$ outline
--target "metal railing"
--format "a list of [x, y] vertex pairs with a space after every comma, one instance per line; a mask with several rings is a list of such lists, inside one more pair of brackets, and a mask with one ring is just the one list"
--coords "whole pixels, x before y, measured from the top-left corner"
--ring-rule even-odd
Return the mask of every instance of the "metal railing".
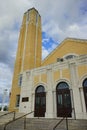
[[66, 119], [66, 130], [68, 130], [68, 121], [67, 117], [63, 117], [53, 128], [53, 130], [55, 130], [60, 123], [65, 119]]
[[10, 114], [13, 113], [13, 121], [15, 118], [15, 111], [11, 111], [11, 112], [6, 113], [2, 115], [0, 115], [0, 117], [2, 117]]
[[67, 113], [65, 117], [64, 117], [59, 121], [58, 122], [53, 128], [53, 130], [55, 130], [61, 123], [62, 122], [65, 120], [66, 120], [66, 130], [68, 130], [68, 117], [70, 113], [68, 113], [68, 115]]
[[[15, 111], [7, 113], [3, 115], [6, 115], [14, 112], [14, 117], [13, 117], [13, 120], [10, 121], [5, 124], [5, 126], [4, 126], [4, 130], [6, 130], [7, 127], [8, 125], [22, 118], [24, 118], [24, 129], [26, 129], [26, 116], [36, 111], [32, 111], [17, 118], [15, 118]], [[60, 121], [58, 121], [58, 123], [53, 127], [53, 130], [55, 130], [59, 124], [61, 124], [61, 122], [63, 122], [64, 119], [66, 120], [66, 130], [68, 130], [68, 116], [70, 113], [66, 114], [66, 116], [61, 119]], [[3, 116], [2, 114], [0, 117]], [[24, 117], [25, 117], [25, 118]], [[39, 118], [39, 117], [38, 117]]]
[[[11, 121], [6, 123], [4, 127], [4, 130], [6, 130], [7, 126], [10, 124], [22, 118], [24, 118], [24, 129], [26, 129], [26, 116], [34, 112], [34, 111], [32, 111], [17, 118], [16, 118], [13, 120]], [[24, 118], [25, 117], [25, 118]]]

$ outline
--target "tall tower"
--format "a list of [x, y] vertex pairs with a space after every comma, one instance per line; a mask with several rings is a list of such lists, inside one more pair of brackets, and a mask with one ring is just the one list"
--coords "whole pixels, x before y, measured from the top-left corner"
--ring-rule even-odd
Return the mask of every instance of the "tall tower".
[[20, 96], [21, 84], [22, 77], [21, 73], [26, 70], [32, 69], [38, 67], [42, 66], [41, 65], [41, 57], [42, 49], [41, 51], [42, 45], [41, 43], [42, 41], [41, 23], [41, 18], [38, 12], [35, 8], [32, 8], [30, 9], [26, 12], [24, 14], [22, 23], [20, 31], [19, 39], [18, 43], [18, 47], [16, 56], [16, 60], [15, 62], [13, 78], [12, 87], [10, 99], [9, 109], [10, 111], [15, 110], [17, 111], [18, 109]]

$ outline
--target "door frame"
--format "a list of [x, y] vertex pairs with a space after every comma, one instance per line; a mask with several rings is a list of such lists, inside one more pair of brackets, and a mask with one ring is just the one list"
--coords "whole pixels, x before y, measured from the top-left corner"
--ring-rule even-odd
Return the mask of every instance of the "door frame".
[[[66, 117], [67, 116], [67, 117], [72, 117], [72, 103], [71, 103], [71, 94], [70, 93], [69, 85], [66, 82], [63, 81], [57, 84], [57, 86], [56, 86], [56, 104], [57, 104], [57, 117]], [[65, 101], [65, 94], [68, 94], [69, 97], [70, 99], [69, 99], [69, 103], [70, 103], [69, 105], [69, 107], [65, 107], [65, 105], [68, 105], [68, 104], [66, 104], [64, 102]], [[58, 105], [58, 96], [60, 94], [61, 95], [61, 102], [60, 105], [61, 105], [59, 109], [59, 105]], [[63, 88], [60, 88], [58, 89], [58, 85], [60, 85], [61, 83], [65, 83], [66, 85], [65, 85], [66, 87], [64, 88], [64, 87]], [[69, 115], [68, 113], [70, 113]], [[66, 95], [67, 96], [67, 95]], [[62, 104], [61, 104], [62, 103]], [[59, 112], [60, 112], [60, 113]]]
[[[41, 85], [36, 88], [36, 90], [35, 90], [35, 105], [34, 105], [34, 117], [45, 117], [45, 112], [46, 112], [46, 92], [45, 92], [45, 89], [42, 90], [41, 92], [37, 92], [37, 90], [39, 87], [43, 87], [44, 88], [44, 86]], [[37, 98], [38, 98], [38, 104], [37, 104]], [[37, 106], [38, 105], [38, 106]]]
[[83, 87], [84, 97], [86, 109], [87, 112], [87, 78], [85, 78], [83, 82]]

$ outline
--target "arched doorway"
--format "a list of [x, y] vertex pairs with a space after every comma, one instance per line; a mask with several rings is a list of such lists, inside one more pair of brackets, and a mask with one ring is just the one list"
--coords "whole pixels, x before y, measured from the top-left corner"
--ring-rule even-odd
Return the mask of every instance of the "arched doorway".
[[46, 107], [46, 95], [45, 88], [41, 85], [37, 87], [35, 91], [35, 109], [34, 116], [37, 117], [45, 117]]
[[85, 101], [86, 107], [86, 112], [87, 110], [87, 77], [83, 82], [83, 88]]
[[69, 85], [65, 82], [62, 82], [58, 83], [58, 84], [56, 88], [56, 92], [57, 104], [57, 116], [60, 117], [67, 117], [65, 116], [71, 117], [72, 108], [71, 105], [71, 98], [70, 94]]

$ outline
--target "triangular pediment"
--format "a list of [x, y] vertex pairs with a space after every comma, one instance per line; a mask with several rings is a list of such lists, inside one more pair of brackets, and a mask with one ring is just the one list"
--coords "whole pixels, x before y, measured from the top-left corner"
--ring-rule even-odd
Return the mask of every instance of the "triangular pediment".
[[72, 54], [79, 55], [87, 54], [87, 40], [81, 39], [71, 38], [67, 38], [59, 44], [46, 58], [42, 61], [42, 65], [54, 63], [57, 61], [57, 58], [61, 58], [65, 56], [66, 55]]

